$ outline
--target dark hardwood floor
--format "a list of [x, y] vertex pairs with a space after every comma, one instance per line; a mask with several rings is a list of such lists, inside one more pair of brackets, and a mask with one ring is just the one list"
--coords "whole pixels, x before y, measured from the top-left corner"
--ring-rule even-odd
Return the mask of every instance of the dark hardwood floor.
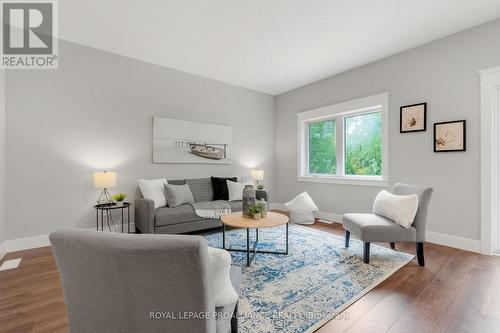
[[[425, 249], [426, 267], [419, 267], [415, 259], [349, 307], [342, 314], [319, 329], [316, 333], [352, 332], [500, 332], [500, 257], [489, 257], [433, 244], [427, 243]], [[17, 269], [0, 272], [0, 332], [68, 332], [66, 313], [58, 272], [50, 248], [46, 247], [8, 254], [4, 259], [23, 257], [22, 265]], [[343, 235], [343, 230], [340, 224], [317, 223], [311, 227], [324, 231]], [[397, 250], [415, 254], [415, 247], [413, 243], [396, 243]], [[380, 245], [389, 247], [389, 243]]]

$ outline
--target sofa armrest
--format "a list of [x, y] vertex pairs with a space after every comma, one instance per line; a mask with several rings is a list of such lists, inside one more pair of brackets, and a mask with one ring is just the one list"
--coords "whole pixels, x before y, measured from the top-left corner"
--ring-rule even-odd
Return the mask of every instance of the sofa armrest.
[[134, 203], [135, 211], [135, 226], [143, 233], [148, 233], [152, 234], [155, 233], [154, 226], [155, 209], [153, 200], [140, 198], [135, 200], [135, 205]]
[[216, 307], [223, 307], [230, 304], [235, 304], [238, 299], [238, 294], [234, 288], [230, 277], [231, 257], [228, 251], [216, 248], [208, 247], [209, 271], [209, 281], [214, 299], [213, 300]]

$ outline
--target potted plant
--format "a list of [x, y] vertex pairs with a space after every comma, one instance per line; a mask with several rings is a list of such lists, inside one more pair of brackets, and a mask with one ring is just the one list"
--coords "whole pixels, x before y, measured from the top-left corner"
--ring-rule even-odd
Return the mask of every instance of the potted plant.
[[264, 184], [258, 184], [257, 187], [258, 190], [263, 190], [265, 188]]
[[260, 220], [262, 217], [262, 212], [263, 212], [265, 208], [262, 203], [258, 203], [249, 207], [249, 212], [252, 217], [256, 220]]
[[263, 209], [262, 214], [261, 212], [261, 217], [264, 218], [267, 216], [268, 210], [268, 206], [267, 202], [263, 199], [261, 199], [257, 201], [257, 204], [261, 205]]
[[119, 193], [112, 196], [112, 199], [116, 201], [118, 205], [123, 205], [123, 202], [127, 196], [125, 193]]

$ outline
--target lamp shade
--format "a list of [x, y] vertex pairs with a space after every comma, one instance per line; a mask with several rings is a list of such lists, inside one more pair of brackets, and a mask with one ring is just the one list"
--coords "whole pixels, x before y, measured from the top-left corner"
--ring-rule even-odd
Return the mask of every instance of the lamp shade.
[[117, 173], [113, 172], [103, 171], [105, 172], [95, 172], [94, 175], [94, 184], [95, 188], [112, 188], [116, 186], [116, 174]]
[[260, 169], [253, 169], [255, 170], [251, 170], [251, 175], [253, 180], [256, 181], [262, 181], [264, 178], [264, 170]]

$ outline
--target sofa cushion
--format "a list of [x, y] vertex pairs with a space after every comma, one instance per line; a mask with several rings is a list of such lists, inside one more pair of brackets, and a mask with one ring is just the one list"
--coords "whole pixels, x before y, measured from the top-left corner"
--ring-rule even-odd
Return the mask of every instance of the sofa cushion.
[[[185, 204], [177, 207], [172, 208], [166, 207], [160, 208], [156, 210], [155, 219], [155, 227], [158, 227], [176, 224], [196, 221], [205, 220], [206, 218], [201, 217], [197, 216], [193, 207], [189, 204]], [[232, 212], [237, 212], [242, 210], [242, 201], [235, 201], [231, 202], [228, 202]]]
[[227, 181], [228, 193], [229, 201], [241, 201], [242, 199], [244, 187], [248, 185], [253, 185], [249, 183], [235, 182], [228, 180]]
[[182, 185], [186, 184], [186, 183], [185, 179], [179, 180], [172, 180], [168, 179], [168, 184], [178, 185]]
[[416, 229], [413, 227], [405, 228], [386, 218], [375, 214], [345, 214], [343, 217], [343, 224], [344, 228], [360, 239], [365, 242], [376, 242], [399, 241], [416, 241]]
[[151, 199], [154, 203], [154, 207], [157, 208], [166, 206], [166, 199], [164, 191], [164, 186], [167, 182], [167, 178], [162, 178], [158, 179], [151, 180], [141, 179], [138, 181], [139, 187], [143, 197], [146, 199]]
[[237, 182], [237, 177], [227, 178], [211, 177], [211, 180], [213, 188], [213, 198], [209, 200], [229, 200], [228, 188], [227, 184], [227, 180], [234, 181], [232, 182]]
[[156, 210], [155, 219], [155, 226], [158, 227], [168, 225], [181, 223], [194, 221], [203, 220], [204, 218], [197, 216], [193, 208], [190, 204], [187, 204], [172, 208], [168, 207], [160, 208]]
[[185, 204], [190, 203], [194, 203], [192, 192], [187, 184], [179, 185], [165, 184], [165, 194], [167, 202], [167, 207], [176, 207]]
[[189, 186], [193, 195], [195, 202], [201, 202], [212, 201], [214, 196], [213, 191], [212, 183], [210, 178], [199, 178], [195, 179], [186, 179], [185, 181]]

